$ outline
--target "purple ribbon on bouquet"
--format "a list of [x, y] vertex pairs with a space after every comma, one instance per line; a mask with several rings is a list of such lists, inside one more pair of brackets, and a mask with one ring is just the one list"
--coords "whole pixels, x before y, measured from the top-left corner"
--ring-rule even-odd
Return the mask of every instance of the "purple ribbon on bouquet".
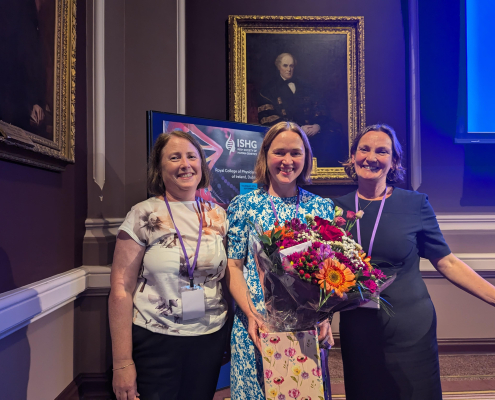
[[330, 400], [332, 399], [331, 392], [331, 387], [330, 374], [328, 364], [328, 350], [321, 347], [320, 352], [320, 356], [322, 372], [322, 376], [324, 384], [324, 399], [326, 400]]

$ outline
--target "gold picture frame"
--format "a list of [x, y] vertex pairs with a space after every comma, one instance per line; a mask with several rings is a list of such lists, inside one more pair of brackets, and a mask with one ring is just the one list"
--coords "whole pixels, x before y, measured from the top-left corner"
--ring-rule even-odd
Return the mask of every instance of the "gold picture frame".
[[[324, 156], [314, 157], [311, 177], [314, 184], [355, 184], [347, 176], [340, 162], [347, 158], [350, 144], [355, 136], [365, 125], [364, 34], [364, 16], [341, 17], [263, 16], [231, 15], [228, 20], [229, 32], [229, 118], [234, 121], [251, 123], [272, 122], [276, 117], [261, 118], [260, 113], [275, 109], [270, 104], [260, 105], [263, 100], [254, 103], [253, 97], [260, 95], [266, 99], [256, 80], [269, 73], [278, 75], [272, 79], [284, 79], [281, 72], [272, 73], [279, 59], [284, 53], [294, 57], [295, 71], [306, 63], [306, 74], [311, 78], [320, 75], [316, 90], [323, 91], [324, 96], [332, 97], [329, 82], [338, 82], [334, 92], [339, 94], [330, 100], [328, 110], [333, 109], [338, 111], [341, 124], [334, 124], [341, 127], [339, 163], [335, 160], [326, 160]], [[291, 48], [296, 48], [300, 58], [298, 63]], [[320, 150], [312, 142], [313, 149]], [[282, 119], [286, 109], [282, 109]], [[325, 165], [326, 161], [334, 165]], [[315, 70], [310, 69], [319, 64]], [[282, 103], [279, 96], [277, 102]], [[330, 133], [326, 140], [330, 140]]]
[[[0, 104], [0, 159], [7, 160], [53, 171], [63, 171], [68, 163], [75, 163], [75, 78], [76, 56], [76, 0], [44, 0], [24, 6], [28, 2], [19, 2], [21, 10], [13, 6], [20, 21], [12, 21], [11, 26], [2, 27], [10, 36], [15, 35], [11, 45], [6, 45], [7, 54], [2, 54], [2, 59], [7, 60], [8, 70], [12, 75], [3, 78], [10, 79], [10, 91]], [[25, 46], [28, 51], [22, 52], [23, 56], [19, 56], [14, 50], [15, 46]], [[25, 76], [16, 73], [16, 71], [29, 68], [33, 71]]]

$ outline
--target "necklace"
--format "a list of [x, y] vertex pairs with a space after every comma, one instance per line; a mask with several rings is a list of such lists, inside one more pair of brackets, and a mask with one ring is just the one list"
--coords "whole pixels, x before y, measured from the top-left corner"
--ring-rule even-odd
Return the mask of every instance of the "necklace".
[[[360, 199], [358, 196], [358, 202], [359, 210], [360, 208], [363, 212], [374, 200], [369, 200], [369, 202], [365, 207], [361, 209], [360, 203]], [[388, 187], [385, 188], [385, 193], [384, 195], [386, 196], [388, 191]]]
[[359, 207], [363, 212], [373, 201], [374, 200], [369, 201], [369, 203], [363, 208], [361, 208], [360, 203], [359, 197], [358, 199], [358, 203]]

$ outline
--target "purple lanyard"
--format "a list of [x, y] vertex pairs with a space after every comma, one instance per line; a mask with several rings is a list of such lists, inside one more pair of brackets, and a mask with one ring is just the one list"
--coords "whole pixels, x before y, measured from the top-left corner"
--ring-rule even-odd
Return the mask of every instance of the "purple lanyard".
[[203, 220], [198, 199], [196, 199], [196, 202], [200, 216], [199, 235], [193, 263], [191, 267], [189, 260], [182, 237], [174, 221], [169, 203], [166, 197], [166, 194], [164, 194], [164, 200], [173, 223], [181, 245], [187, 266], [188, 271], [190, 280], [190, 288], [194, 287], [194, 282], [193, 273], [197, 263], [197, 258], [198, 258], [201, 239], [202, 236]]
[[[273, 197], [269, 194], [268, 194], [272, 209], [276, 219], [277, 222], [278, 220], [278, 215], [275, 208], [272, 198]], [[299, 208], [300, 200], [299, 190], [298, 190], [296, 206], [294, 217], [295, 218], [297, 217]]]
[[[367, 255], [371, 257], [374, 240], [378, 226], [382, 213], [387, 193], [387, 187], [386, 185], [385, 192], [385, 193], [381, 201], [381, 203], [377, 217], [375, 223], [373, 230]], [[361, 246], [360, 222], [359, 218], [358, 220], [357, 218], [357, 228], [358, 242]], [[359, 206], [358, 197], [358, 193], [356, 189], [355, 202], [356, 212], [357, 214]]]

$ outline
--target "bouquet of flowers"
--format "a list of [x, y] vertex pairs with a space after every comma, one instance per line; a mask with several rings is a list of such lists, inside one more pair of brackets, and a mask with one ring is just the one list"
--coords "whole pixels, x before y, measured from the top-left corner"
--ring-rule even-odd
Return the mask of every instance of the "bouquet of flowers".
[[255, 238], [251, 244], [264, 294], [266, 312], [263, 320], [272, 332], [284, 332], [313, 329], [316, 323], [329, 317], [335, 312], [354, 308], [370, 300], [378, 302], [387, 313], [391, 313], [391, 306], [378, 296], [378, 292], [392, 283], [394, 277], [386, 277], [381, 270], [372, 265], [360, 245], [354, 241], [350, 231], [358, 218], [362, 218], [363, 210], [356, 213], [348, 211], [344, 219], [342, 209], [337, 207], [333, 221], [307, 215], [304, 222], [296, 218], [282, 224], [277, 222], [272, 230], [264, 231], [256, 223], [252, 224], [256, 232]]

